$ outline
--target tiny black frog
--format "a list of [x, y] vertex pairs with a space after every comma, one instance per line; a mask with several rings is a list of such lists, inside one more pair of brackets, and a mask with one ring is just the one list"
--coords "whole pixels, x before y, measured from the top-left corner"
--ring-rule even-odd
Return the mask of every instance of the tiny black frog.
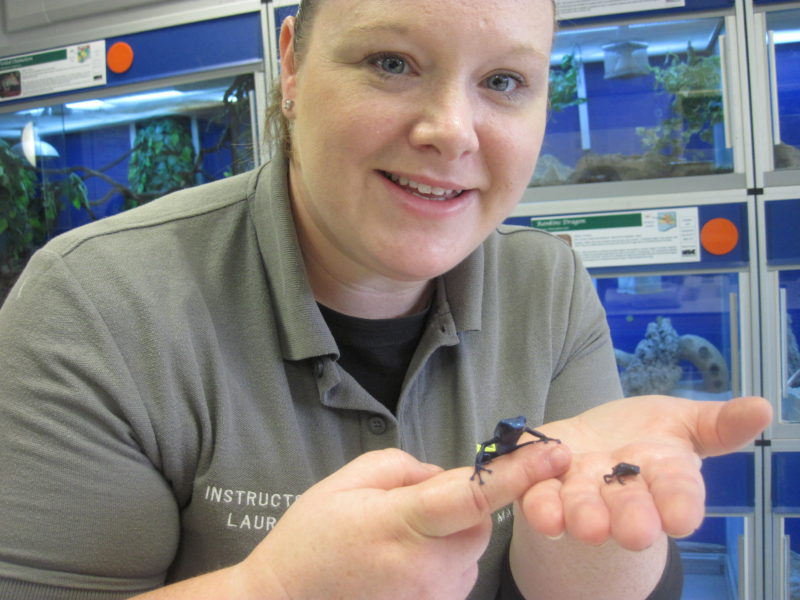
[[[509, 418], [499, 421], [494, 431], [494, 437], [478, 445], [475, 461], [475, 470], [470, 479], [473, 480], [477, 476], [481, 485], [485, 483], [480, 474], [484, 471], [489, 473], [493, 472], [486, 467], [493, 459], [505, 454], [508, 454], [521, 447], [531, 444], [542, 442], [552, 442], [561, 443], [558, 439], [548, 437], [544, 434], [528, 427], [525, 416], [520, 416], [513, 418]], [[539, 439], [518, 444], [521, 435], [526, 432], [533, 435]]]
[[621, 462], [614, 466], [611, 473], [603, 476], [604, 481], [608, 484], [615, 480], [624, 485], [624, 476], [634, 476], [640, 474], [640, 466], [628, 463]]

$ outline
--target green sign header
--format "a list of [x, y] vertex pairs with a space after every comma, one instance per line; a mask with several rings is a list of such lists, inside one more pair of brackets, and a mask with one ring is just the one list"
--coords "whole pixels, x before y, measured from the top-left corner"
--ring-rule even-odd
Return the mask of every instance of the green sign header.
[[553, 233], [569, 231], [632, 227], [640, 227], [642, 223], [642, 213], [628, 213], [626, 214], [585, 216], [577, 217], [542, 218], [531, 218], [531, 226]]
[[12, 69], [17, 68], [34, 66], [35, 65], [64, 60], [67, 58], [67, 49], [60, 49], [36, 54], [32, 54], [0, 60], [0, 70]]

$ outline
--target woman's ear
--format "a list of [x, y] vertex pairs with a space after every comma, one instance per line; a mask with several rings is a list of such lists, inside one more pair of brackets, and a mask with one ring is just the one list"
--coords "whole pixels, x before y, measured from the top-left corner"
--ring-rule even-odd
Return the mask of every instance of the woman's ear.
[[296, 82], [296, 72], [297, 68], [296, 57], [294, 48], [295, 26], [295, 18], [290, 16], [284, 19], [282, 23], [279, 37], [280, 61], [280, 75], [282, 98], [285, 100], [293, 99]]

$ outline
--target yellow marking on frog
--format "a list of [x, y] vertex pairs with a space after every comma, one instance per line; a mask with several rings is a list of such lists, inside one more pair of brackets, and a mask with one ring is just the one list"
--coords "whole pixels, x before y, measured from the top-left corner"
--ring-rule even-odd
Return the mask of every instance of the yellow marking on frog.
[[[490, 445], [485, 446], [484, 451], [489, 452], [495, 452], [496, 450], [496, 445], [494, 444], [490, 444]], [[481, 448], [482, 444], [478, 443], [480, 444], [476, 444], [476, 452], [482, 451], [481, 450]]]

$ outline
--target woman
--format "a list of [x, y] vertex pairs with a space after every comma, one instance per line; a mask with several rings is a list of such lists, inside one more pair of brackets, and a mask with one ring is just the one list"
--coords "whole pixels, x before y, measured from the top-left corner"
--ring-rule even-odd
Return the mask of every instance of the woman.
[[[0, 431], [0, 597], [123, 598], [151, 589], [140, 598], [627, 598], [678, 597], [667, 535], [688, 535], [702, 520], [703, 494], [698, 457], [729, 452], [750, 441], [770, 420], [769, 404], [758, 398], [703, 404], [661, 397], [620, 400], [608, 327], [588, 276], [566, 245], [543, 232], [499, 227], [527, 186], [543, 137], [553, 16], [550, 0], [316, 0], [281, 27], [281, 111], [287, 125], [283, 149], [268, 166], [247, 175], [176, 194], [131, 212], [64, 235], [36, 255], [0, 313]], [[473, 480], [474, 443], [489, 439], [498, 420], [520, 414], [561, 443], [531, 444], [497, 458]], [[603, 477], [620, 461], [640, 466], [640, 474], [606, 484]]]

